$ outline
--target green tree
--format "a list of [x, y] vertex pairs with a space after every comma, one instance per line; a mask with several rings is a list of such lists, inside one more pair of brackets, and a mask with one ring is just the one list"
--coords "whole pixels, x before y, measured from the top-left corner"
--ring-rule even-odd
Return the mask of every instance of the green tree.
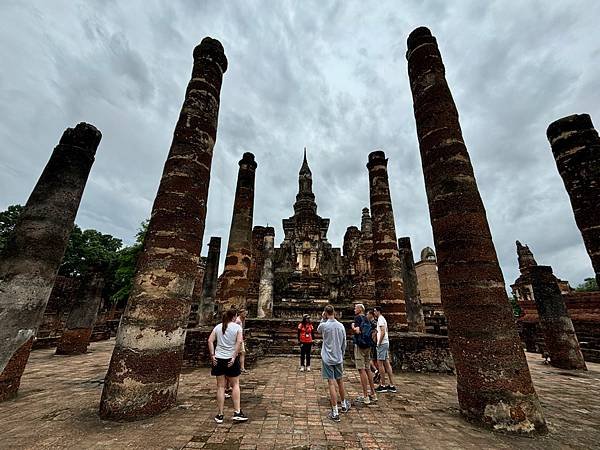
[[[102, 233], [94, 229], [82, 230], [79, 226], [75, 225], [69, 239], [63, 260], [59, 269], [59, 274], [72, 277], [81, 277], [87, 274], [88, 270], [92, 267], [101, 267], [105, 272], [109, 272], [117, 256], [117, 252], [122, 246], [122, 240], [109, 235]], [[109, 278], [110, 274], [106, 273], [104, 278]]]
[[24, 208], [22, 205], [16, 204], [8, 206], [7, 210], [0, 212], [0, 252], [3, 250], [12, 232], [21, 213]]
[[583, 283], [579, 284], [576, 288], [576, 291], [581, 292], [585, 292], [598, 291], [598, 286], [595, 278], [585, 278]]
[[136, 242], [131, 246], [125, 247], [118, 252], [116, 260], [114, 276], [112, 287], [111, 301], [118, 303], [126, 302], [132, 289], [134, 276], [138, 258], [142, 251], [148, 225], [148, 221], [143, 221], [136, 235]]
[[518, 302], [517, 298], [515, 294], [512, 294], [510, 298], [509, 298], [512, 308], [514, 317], [520, 317], [522, 313], [522, 310]]

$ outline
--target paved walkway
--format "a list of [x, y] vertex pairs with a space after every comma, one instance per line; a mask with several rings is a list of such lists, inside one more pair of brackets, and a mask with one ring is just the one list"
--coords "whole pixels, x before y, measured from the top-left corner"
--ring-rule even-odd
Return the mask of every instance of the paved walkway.
[[[329, 408], [325, 383], [321, 381], [320, 361], [314, 361], [314, 370], [309, 373], [298, 373], [296, 358], [270, 358], [261, 360], [256, 368], [242, 378], [242, 407], [251, 419], [245, 424], [233, 424], [230, 419], [232, 406], [228, 399], [225, 424], [217, 425], [212, 421], [215, 413], [214, 382], [206, 368], [185, 373], [181, 378], [178, 407], [155, 418], [133, 423], [115, 423], [100, 420], [96, 414], [103, 380], [114, 340], [91, 344], [91, 353], [75, 357], [53, 356], [53, 350], [38, 350], [33, 353], [23, 378], [19, 399], [0, 404], [0, 448], [71, 449], [171, 448], [238, 449], [479, 449], [513, 448], [534, 449], [600, 448], [600, 364], [588, 364], [591, 370], [585, 374], [569, 373], [544, 365], [538, 355], [528, 355], [535, 385], [543, 405], [550, 429], [549, 436], [534, 439], [502, 435], [480, 429], [462, 420], [458, 412], [454, 376], [421, 374], [397, 374], [398, 394], [381, 394], [378, 405], [352, 409], [337, 425], [325, 418]], [[359, 381], [355, 370], [348, 368], [345, 375], [346, 386], [352, 397], [358, 396]]]

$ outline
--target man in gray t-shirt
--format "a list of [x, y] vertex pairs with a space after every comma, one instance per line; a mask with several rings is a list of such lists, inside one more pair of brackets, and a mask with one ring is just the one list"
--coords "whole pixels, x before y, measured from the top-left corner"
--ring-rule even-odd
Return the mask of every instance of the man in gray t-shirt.
[[338, 422], [340, 421], [337, 403], [336, 383], [338, 388], [341, 401], [341, 412], [346, 412], [350, 409], [350, 404], [345, 398], [345, 393], [343, 381], [343, 362], [346, 345], [346, 332], [343, 325], [335, 319], [334, 309], [332, 305], [327, 305], [324, 310], [321, 321], [316, 331], [322, 335], [322, 347], [321, 351], [322, 365], [322, 377], [328, 381], [330, 400], [332, 410], [328, 416], [332, 420]]

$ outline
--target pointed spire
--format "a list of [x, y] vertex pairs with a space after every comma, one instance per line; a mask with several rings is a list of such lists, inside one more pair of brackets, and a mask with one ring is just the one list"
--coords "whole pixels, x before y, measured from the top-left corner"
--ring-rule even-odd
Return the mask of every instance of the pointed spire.
[[527, 245], [522, 245], [517, 239], [516, 243], [518, 259], [519, 267], [520, 271], [525, 268], [533, 266], [537, 266], [537, 263], [531, 251]]
[[304, 151], [303, 162], [299, 173], [302, 175], [306, 174], [310, 175], [312, 174], [308, 165], [307, 158], [306, 147], [304, 147]]

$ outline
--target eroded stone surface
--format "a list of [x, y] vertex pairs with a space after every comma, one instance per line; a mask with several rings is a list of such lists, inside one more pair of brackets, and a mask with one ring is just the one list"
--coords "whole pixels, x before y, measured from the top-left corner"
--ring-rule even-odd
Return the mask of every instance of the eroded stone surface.
[[264, 258], [259, 285], [257, 312], [257, 317], [272, 317], [273, 313], [273, 282], [274, 278], [273, 267], [274, 242], [275, 232], [273, 227], [266, 227], [265, 234], [263, 240], [263, 250]]
[[246, 308], [247, 293], [250, 282], [248, 277], [252, 259], [252, 229], [254, 202], [255, 173], [257, 164], [252, 153], [245, 153], [240, 161], [228, 244], [224, 271], [219, 279], [216, 297], [219, 314], [231, 308], [241, 309]]
[[74, 222], [80, 202], [102, 134], [92, 125], [81, 123], [74, 128], [68, 128], [61, 137], [29, 198], [0, 259], [0, 401], [14, 396], [19, 387], [19, 380], [26, 364], [32, 341], [41, 322]]
[[402, 237], [398, 239], [398, 246], [401, 265], [405, 301], [406, 303], [406, 313], [409, 331], [425, 333], [426, 329], [423, 309], [419, 295], [418, 288], [418, 283], [410, 237]]
[[397, 238], [391, 199], [387, 169], [387, 159], [383, 151], [376, 151], [369, 154], [367, 167], [369, 171], [370, 201], [372, 224], [373, 246], [373, 270], [375, 293], [375, 302], [385, 308], [383, 312], [390, 328], [399, 328], [406, 323], [406, 314], [401, 267], [397, 244]]
[[576, 222], [582, 234], [583, 240], [595, 271], [598, 284], [600, 285], [600, 210], [597, 205], [600, 197], [600, 138], [597, 133], [588, 114], [576, 114], [558, 120], [549, 125], [547, 132], [547, 137], [550, 142], [557, 167], [569, 195]]
[[[382, 394], [377, 406], [354, 408], [337, 425], [327, 420], [328, 404], [326, 386], [321, 379], [320, 360], [315, 357], [312, 372], [297, 372], [297, 358], [261, 358], [255, 369], [241, 378], [243, 410], [251, 417], [247, 424], [232, 424], [231, 419], [232, 403], [227, 399], [225, 422], [221, 426], [213, 422], [216, 405], [214, 379], [205, 367], [181, 374], [177, 406], [161, 415], [134, 423], [102, 421], [97, 415], [97, 402], [106, 365], [115, 340], [91, 343], [88, 354], [69, 357], [55, 356], [50, 348], [32, 352], [17, 400], [5, 402], [0, 407], [0, 433], [4, 443], [10, 442], [12, 448], [96, 448], [171, 449], [186, 448], [258, 450], [298, 448], [351, 450], [364, 449], [520, 449], [551, 450], [596, 448], [600, 437], [600, 364], [590, 364], [588, 372], [568, 373], [544, 364], [539, 355], [527, 354], [531, 372], [549, 423], [549, 435], [533, 439], [492, 432], [466, 422], [461, 417], [455, 394], [456, 386], [455, 377], [450, 375], [405, 373], [396, 373], [397, 394]], [[353, 398], [360, 394], [360, 384], [356, 370], [347, 365], [344, 378], [349, 395]]]
[[445, 70], [436, 40], [427, 28], [419, 27], [409, 35], [407, 45], [408, 74], [414, 103], [414, 111], [438, 264], [442, 303], [447, 318], [451, 352], [456, 366], [458, 383], [457, 389], [461, 412], [468, 418], [480, 424], [494, 429], [520, 433], [545, 432], [546, 426], [541, 407], [533, 386], [507, 297], [503, 278], [487, 221], [485, 209], [478, 190], [468, 152], [463, 140], [456, 107], [445, 78]]
[[221, 85], [227, 62], [222, 45], [216, 40], [206, 37], [194, 50], [194, 63], [191, 77], [152, 211], [142, 253], [139, 258], [130, 296], [118, 330], [115, 347], [106, 378], [100, 406], [100, 414], [105, 418], [120, 420], [133, 420], [157, 414], [175, 404], [186, 329], [189, 316], [191, 297], [204, 230], [211, 163], [216, 137]]

